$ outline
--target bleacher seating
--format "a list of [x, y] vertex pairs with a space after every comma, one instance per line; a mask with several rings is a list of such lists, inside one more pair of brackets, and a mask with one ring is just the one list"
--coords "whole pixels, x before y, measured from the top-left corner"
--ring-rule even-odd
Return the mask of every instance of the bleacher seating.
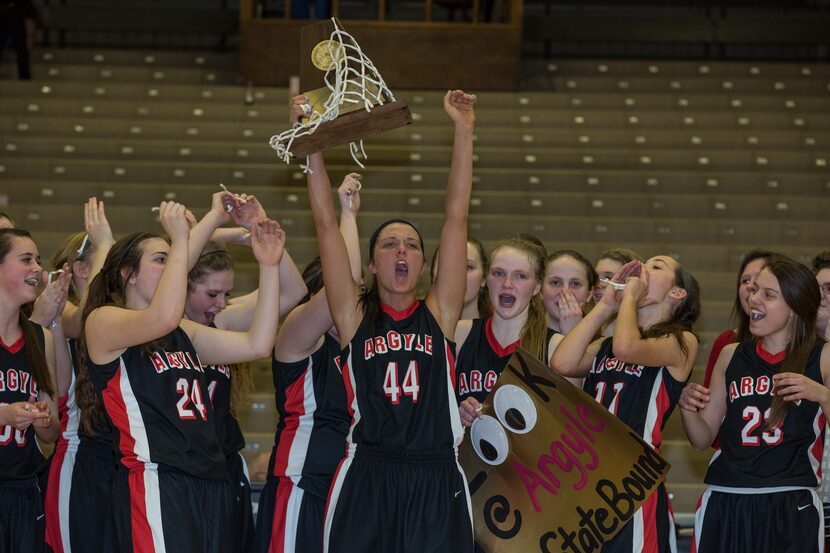
[[[693, 378], [698, 382], [714, 335], [728, 326], [737, 262], [750, 247], [765, 246], [805, 260], [828, 246], [830, 202], [830, 69], [826, 65], [566, 60], [527, 64], [527, 84], [533, 92], [480, 94], [476, 143], [476, 169], [469, 229], [488, 245], [515, 231], [535, 232], [552, 248], [573, 247], [594, 258], [604, 247], [626, 245], [646, 255], [668, 253], [676, 256], [702, 281], [704, 310], [698, 329], [704, 341]], [[106, 201], [110, 221], [118, 235], [152, 226], [150, 207], [165, 199], [177, 199], [202, 214], [221, 181], [231, 189], [256, 194], [288, 231], [290, 253], [301, 266], [315, 255], [314, 231], [305, 194], [305, 178], [297, 164], [282, 165], [266, 142], [286, 125], [287, 90], [256, 89], [252, 104], [245, 104], [245, 88], [236, 84], [235, 62], [228, 54], [38, 49], [32, 82], [3, 81], [0, 87], [0, 207], [33, 232], [46, 259], [63, 236], [82, 227], [81, 201], [94, 194]], [[449, 160], [451, 134], [436, 91], [397, 91], [411, 107], [414, 124], [365, 141], [368, 156], [360, 228], [363, 237], [392, 213], [410, 217], [423, 230], [431, 254], [443, 219], [443, 193]], [[663, 451], [674, 465], [669, 480], [677, 512], [692, 513], [709, 455], [691, 451], [675, 415], [670, 422]], [[240, 414], [249, 444], [249, 459], [271, 448], [275, 418], [269, 364], [254, 364], [256, 388]], [[240, 291], [254, 287], [256, 273], [250, 252], [236, 248]], [[356, 168], [343, 148], [326, 154], [333, 181]]]

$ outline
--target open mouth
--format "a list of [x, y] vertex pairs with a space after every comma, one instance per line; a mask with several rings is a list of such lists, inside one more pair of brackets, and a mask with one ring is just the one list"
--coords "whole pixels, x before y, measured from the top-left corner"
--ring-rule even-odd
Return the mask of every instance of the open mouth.
[[31, 277], [26, 278], [24, 282], [28, 285], [36, 288], [38, 286], [39, 282], [39, 278], [36, 276], [29, 276]]
[[765, 317], [765, 313], [755, 309], [751, 309], [750, 313], [750, 317], [751, 321], [757, 321], [761, 320]]
[[408, 264], [403, 260], [399, 260], [395, 266], [395, 275], [396, 279], [401, 281], [405, 280], [408, 276]]
[[516, 301], [516, 297], [510, 294], [499, 294], [499, 302], [500, 306], [506, 308], [510, 308], [514, 305]]
[[210, 312], [205, 312], [204, 315], [207, 324], [211, 324], [215, 321], [216, 313]]

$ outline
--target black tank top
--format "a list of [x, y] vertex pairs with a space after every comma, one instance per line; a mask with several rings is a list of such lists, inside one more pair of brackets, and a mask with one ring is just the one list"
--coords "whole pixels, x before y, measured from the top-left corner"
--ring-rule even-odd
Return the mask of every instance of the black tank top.
[[[226, 456], [238, 453], [245, 445], [245, 439], [238, 421], [231, 411], [231, 393], [234, 368], [227, 365], [208, 365], [204, 367], [208, 385], [208, 394], [212, 403], [219, 442]], [[217, 328], [212, 322], [208, 327]]]
[[77, 379], [78, 363], [77, 341], [73, 339], [67, 339], [67, 345], [69, 349], [72, 366], [71, 382], [66, 396], [60, 398], [59, 403], [61, 426], [61, 434], [56, 444], [56, 448], [61, 449], [72, 447], [77, 447], [79, 451], [83, 450], [104, 455], [112, 455], [112, 429], [108, 421], [101, 428], [97, 430], [94, 436], [86, 432], [80, 423], [81, 413], [75, 398], [75, 387]]
[[464, 436], [453, 388], [455, 377], [455, 345], [445, 338], [438, 322], [421, 301], [415, 301], [408, 309], [399, 312], [383, 304], [379, 323], [374, 327], [365, 316], [355, 335], [342, 353], [342, 368], [352, 425], [348, 436], [349, 442], [358, 445], [368, 445], [395, 451], [435, 451], [456, 447]]
[[[705, 479], [707, 484], [731, 487], [762, 488], [790, 486], [815, 487], [819, 484], [819, 473], [823, 450], [824, 417], [820, 405], [806, 400], [790, 404], [782, 423], [773, 430], [766, 430], [766, 422], [770, 415], [772, 403], [773, 375], [779, 372], [784, 353], [772, 355], [762, 349], [762, 342], [746, 341], [738, 345], [725, 373], [727, 410], [718, 434], [719, 448], [712, 457]], [[821, 341], [811, 353], [804, 375], [823, 384], [819, 359], [825, 342]]]
[[[33, 426], [29, 426], [25, 431], [16, 430], [12, 425], [0, 426], [0, 481], [20, 480], [32, 478], [42, 470], [45, 460], [38, 444]], [[36, 400], [39, 390], [30, 371], [26, 355], [26, 348], [30, 347], [22, 336], [18, 341], [10, 345], [0, 342], [0, 405], [7, 405], [17, 402], [26, 402], [31, 398]], [[44, 348], [44, 332], [41, 326], [31, 323], [34, 328], [38, 343], [37, 347]]]
[[208, 381], [200, 361], [187, 334], [180, 327], [158, 340], [148, 353], [139, 346], [129, 347], [120, 357], [109, 363], [100, 366], [90, 361], [92, 379], [114, 428], [113, 444], [119, 463], [129, 470], [142, 470], [147, 462], [175, 468], [196, 477], [213, 480], [227, 479], [225, 459], [218, 440], [212, 407], [208, 393]]
[[612, 351], [613, 337], [604, 340], [594, 360], [592, 368], [583, 385], [583, 390], [592, 396], [612, 413], [642, 436], [645, 441], [655, 448], [659, 448], [662, 442], [662, 430], [679, 399], [685, 383], [674, 379], [667, 367], [654, 367], [624, 363], [616, 359]]
[[505, 347], [501, 346], [492, 331], [492, 316], [485, 319], [476, 319], [472, 321], [470, 332], [459, 351], [456, 372], [456, 398], [459, 403], [468, 397], [473, 397], [480, 402], [484, 401], [494, 387], [497, 380], [520, 341], [516, 342]]
[[272, 355], [272, 367], [276, 406], [280, 416], [276, 431], [275, 444], [269, 464], [269, 476], [299, 478], [298, 486], [322, 498], [326, 498], [335, 471], [346, 451], [346, 438], [351, 420], [346, 406], [346, 395], [340, 368], [340, 349], [338, 341], [326, 333], [323, 344], [307, 358], [293, 363], [278, 362]]

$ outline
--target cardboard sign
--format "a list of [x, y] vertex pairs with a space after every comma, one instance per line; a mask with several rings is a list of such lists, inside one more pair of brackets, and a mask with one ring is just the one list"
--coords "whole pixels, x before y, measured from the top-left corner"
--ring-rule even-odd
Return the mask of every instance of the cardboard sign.
[[459, 450], [459, 458], [469, 482], [476, 540], [486, 553], [546, 553], [559, 552], [584, 553], [597, 551], [623, 527], [644, 501], [663, 482], [670, 465], [632, 430], [589, 396], [518, 347], [483, 406], [483, 419], [475, 420]]

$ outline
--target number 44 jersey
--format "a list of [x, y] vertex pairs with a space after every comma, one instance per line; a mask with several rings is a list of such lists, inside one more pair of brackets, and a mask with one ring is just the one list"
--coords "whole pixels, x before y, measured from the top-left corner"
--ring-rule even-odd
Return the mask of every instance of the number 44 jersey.
[[[746, 341], [738, 345], [725, 373], [727, 410], [719, 432], [720, 449], [713, 455], [705, 479], [706, 484], [729, 487], [753, 488], [788, 487], [817, 487], [819, 480], [823, 446], [824, 416], [818, 403], [803, 400], [791, 403], [782, 422], [772, 429], [767, 427], [773, 400], [773, 376], [779, 372], [785, 352], [773, 355], [762, 349], [763, 342]], [[823, 343], [822, 340], [811, 353], [803, 374], [821, 384], [820, 359]]]
[[211, 480], [227, 479], [225, 461], [218, 439], [204, 369], [189, 338], [181, 326], [171, 333], [148, 345], [130, 347], [112, 362], [102, 365], [90, 363], [92, 379], [97, 391], [102, 397], [105, 408], [115, 430], [113, 442], [118, 462], [128, 470], [143, 469], [144, 464], [151, 463], [174, 468], [196, 477]]
[[350, 443], [371, 445], [393, 450], [433, 450], [456, 447], [460, 442], [463, 432], [454, 393], [455, 363], [454, 344], [445, 338], [438, 323], [423, 302], [417, 301], [404, 311], [396, 311], [383, 304], [380, 324], [373, 328], [365, 317], [354, 336], [343, 352], [341, 365], [352, 423], [348, 438]]

